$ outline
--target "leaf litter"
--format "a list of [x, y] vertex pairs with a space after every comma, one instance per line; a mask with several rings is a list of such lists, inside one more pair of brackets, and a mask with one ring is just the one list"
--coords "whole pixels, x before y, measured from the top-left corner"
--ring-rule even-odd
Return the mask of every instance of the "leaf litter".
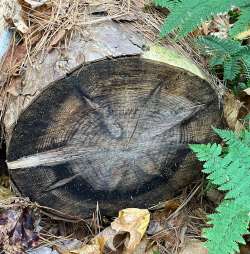
[[[191, 191], [192, 195], [187, 195], [191, 190], [185, 189], [180, 197], [165, 202], [149, 210], [145, 209], [129, 208], [120, 211], [117, 218], [102, 218], [98, 207], [91, 220], [70, 222], [54, 219], [53, 216], [48, 216], [43, 213], [43, 208], [38, 205], [31, 202], [27, 199], [19, 198], [13, 196], [8, 199], [0, 200], [0, 222], [1, 248], [6, 253], [24, 253], [37, 254], [41, 253], [58, 254], [106, 254], [110, 253], [133, 254], [143, 254], [168, 253], [177, 253], [186, 248], [186, 242], [190, 239], [202, 240], [201, 235], [201, 229], [205, 224], [206, 220], [204, 208], [204, 204], [201, 204], [199, 195], [200, 185]], [[207, 205], [211, 210], [211, 204]]]

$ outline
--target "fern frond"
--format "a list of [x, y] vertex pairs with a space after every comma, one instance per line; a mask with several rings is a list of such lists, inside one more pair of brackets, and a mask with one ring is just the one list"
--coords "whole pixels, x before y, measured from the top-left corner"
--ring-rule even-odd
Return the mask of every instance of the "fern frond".
[[185, 37], [187, 34], [191, 32], [198, 27], [201, 23], [211, 19], [214, 16], [220, 13], [228, 12], [233, 6], [240, 7], [243, 9], [248, 4], [246, 0], [219, 0], [221, 1], [215, 0], [185, 0], [181, 1], [159, 0], [155, 0], [155, 4], [168, 8], [172, 11], [171, 12], [166, 19], [163, 26], [161, 30], [161, 35], [164, 36], [178, 29], [178, 37], [181, 38]]
[[219, 65], [223, 65], [225, 56], [221, 54], [217, 54], [219, 55], [211, 55], [211, 56], [208, 62], [209, 66], [212, 68]]
[[222, 152], [222, 148], [220, 145], [214, 144], [210, 144], [210, 143], [206, 145], [204, 144], [195, 144], [189, 145], [192, 150], [196, 153], [199, 160], [202, 161], [208, 161], [212, 160], [213, 161], [217, 161]]
[[212, 227], [207, 229], [205, 233], [207, 240], [206, 245], [209, 251], [209, 254], [232, 254], [239, 250], [238, 243], [245, 243], [242, 235], [248, 233], [248, 227], [250, 220], [250, 204], [249, 200], [250, 192], [250, 132], [246, 130], [238, 134], [234, 133], [233, 131], [214, 129], [215, 132], [225, 141], [228, 146], [227, 152], [225, 153], [220, 145], [215, 144], [201, 145], [190, 145], [191, 149], [196, 153], [199, 160], [205, 162], [203, 166], [203, 172], [209, 175], [206, 177], [221, 190], [226, 192], [224, 200], [216, 210], [216, 213], [209, 216]]
[[241, 58], [243, 66], [245, 71], [245, 76], [246, 74], [247, 79], [250, 79], [250, 46], [245, 46], [241, 53]]
[[224, 62], [224, 79], [227, 80], [234, 80], [241, 72], [240, 58], [238, 57], [228, 57]]
[[230, 36], [234, 37], [240, 33], [246, 31], [250, 26], [250, 6], [246, 6], [241, 8], [240, 13], [239, 19], [233, 26], [230, 30]]
[[233, 40], [227, 40], [219, 38], [215, 36], [205, 36], [203, 37], [198, 37], [196, 40], [196, 41], [201, 49], [204, 48], [207, 53], [214, 54], [218, 54], [223, 55], [226, 57], [228, 55], [232, 55], [237, 53], [241, 50], [241, 46], [240, 42]]
[[196, 42], [203, 52], [210, 56], [210, 60], [209, 62], [211, 67], [218, 65], [223, 65], [224, 71], [224, 80], [234, 80], [241, 72], [246, 75], [250, 77], [250, 46], [242, 46], [238, 41], [227, 39], [223, 39], [213, 36], [207, 36], [205, 37], [201, 37], [197, 38]]
[[208, 249], [210, 254], [231, 254], [239, 251], [238, 243], [246, 244], [242, 236], [242, 235], [248, 233], [249, 217], [249, 207], [240, 207], [238, 203], [234, 201], [228, 201], [222, 203], [217, 209], [217, 213], [209, 216], [210, 223], [214, 226], [204, 231], [204, 235], [208, 240], [205, 245]]
[[154, 2], [156, 6], [158, 6], [166, 8], [170, 10], [172, 10], [177, 6], [179, 5], [177, 4], [181, 4], [182, 1], [180, 0], [155, 0]]
[[236, 145], [236, 147], [242, 144], [242, 135], [241, 133], [237, 134], [235, 133], [231, 130], [226, 130], [215, 128], [213, 128], [214, 132], [230, 146], [230, 148], [235, 147]]

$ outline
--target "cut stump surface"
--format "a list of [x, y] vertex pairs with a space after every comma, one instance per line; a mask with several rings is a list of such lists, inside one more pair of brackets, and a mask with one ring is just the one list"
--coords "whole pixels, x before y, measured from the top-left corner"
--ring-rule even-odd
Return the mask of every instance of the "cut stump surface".
[[105, 59], [83, 65], [66, 77], [49, 85], [21, 115], [12, 133], [7, 156], [9, 170], [14, 184], [22, 194], [43, 205], [51, 207], [65, 214], [77, 217], [87, 217], [91, 215], [98, 202], [103, 214], [111, 215], [125, 207], [148, 207], [174, 195], [179, 188], [189, 183], [198, 172], [195, 160], [188, 148], [188, 143], [202, 143], [211, 140], [211, 125], [216, 126], [220, 124], [220, 113], [217, 95], [206, 81], [183, 69], [137, 56], [125, 56], [112, 59]]

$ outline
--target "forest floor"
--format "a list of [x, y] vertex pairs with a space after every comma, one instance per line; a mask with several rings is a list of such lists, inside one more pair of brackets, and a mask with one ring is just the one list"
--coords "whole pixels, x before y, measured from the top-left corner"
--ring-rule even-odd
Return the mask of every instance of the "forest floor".
[[[215, 211], [215, 208], [223, 197], [222, 193], [213, 188], [202, 178], [180, 191], [178, 196], [173, 199], [165, 201], [154, 207], [147, 209], [127, 209], [120, 211], [116, 218], [103, 217], [98, 206], [90, 219], [77, 221], [61, 220], [45, 212], [44, 208], [35, 203], [30, 202], [28, 198], [16, 197], [10, 187], [9, 180], [5, 164], [5, 146], [3, 145], [0, 156], [0, 253], [13, 254], [23, 253], [38, 254], [100, 254], [104, 253], [139, 254], [208, 254], [207, 250], [203, 246], [204, 239], [202, 235], [202, 230], [207, 227], [207, 215]], [[250, 101], [250, 91], [246, 90], [235, 96], [232, 92], [228, 92], [224, 101], [224, 114], [226, 122], [231, 129], [235, 129], [245, 109], [244, 105]], [[53, 32], [53, 24], [43, 20], [44, 15], [41, 19], [46, 30], [43, 36], [47, 38], [47, 43], [42, 45], [37, 42], [42, 38], [36, 36], [30, 37], [33, 49], [32, 53], [37, 54], [44, 46], [49, 52], [65, 39], [65, 25], [70, 26], [70, 22], [61, 24], [61, 29]], [[11, 57], [12, 65], [8, 73], [8, 78], [20, 75], [20, 71], [24, 58], [30, 58], [29, 49], [21, 40], [13, 46]], [[25, 34], [29, 28], [27, 20], [20, 14], [21, 6], [15, 5], [15, 14], [7, 19], [20, 34]], [[202, 28], [207, 34], [209, 29], [214, 29], [218, 33], [226, 33], [223, 29], [218, 30], [216, 23], [226, 21], [217, 19], [210, 27], [206, 24]], [[241, 246], [241, 254], [250, 254], [250, 238], [249, 242], [247, 246]], [[36, 4], [41, 5], [47, 0], [39, 1], [23, 1], [31, 4], [31, 8], [37, 8]], [[163, 22], [161, 14], [156, 20], [157, 26]], [[16, 90], [14, 85], [9, 92], [15, 94]], [[36, 33], [41, 28], [36, 26]], [[106, 1], [107, 5], [113, 1]], [[6, 71], [5, 66], [0, 67]], [[145, 1], [137, 1], [141, 4]], [[116, 17], [117, 13], [111, 13]], [[65, 20], [70, 19], [69, 15]], [[206, 62], [207, 58], [202, 60]]]

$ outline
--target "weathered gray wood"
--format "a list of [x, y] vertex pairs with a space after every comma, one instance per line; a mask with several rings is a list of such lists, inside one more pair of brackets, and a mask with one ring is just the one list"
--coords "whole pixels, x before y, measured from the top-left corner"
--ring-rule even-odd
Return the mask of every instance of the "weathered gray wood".
[[206, 81], [185, 70], [163, 63], [134, 55], [96, 61], [82, 66], [67, 77], [53, 83], [46, 88], [21, 115], [13, 131], [8, 147], [8, 165], [13, 182], [20, 192], [43, 205], [51, 207], [71, 216], [84, 217], [91, 215], [98, 201], [103, 214], [113, 215], [117, 210], [126, 207], [147, 207], [174, 195], [179, 188], [189, 183], [198, 173], [196, 163], [188, 148], [188, 143], [203, 143], [212, 139], [211, 125], [218, 126], [220, 122], [220, 113], [217, 95]]
[[[111, 21], [107, 21], [88, 26], [80, 35], [73, 36], [67, 48], [60, 49], [56, 49], [44, 55], [38, 55], [36, 60], [31, 64], [27, 59], [27, 68], [20, 87], [15, 88], [14, 96], [10, 96], [3, 120], [8, 140], [11, 135], [11, 132], [22, 111], [26, 109], [37, 96], [51, 83], [66, 76], [70, 72], [82, 64], [100, 60], [102, 59], [130, 55], [136, 55], [144, 53], [142, 49], [145, 42], [142, 35], [136, 34], [125, 26]], [[15, 96], [17, 92], [19, 96]]]

